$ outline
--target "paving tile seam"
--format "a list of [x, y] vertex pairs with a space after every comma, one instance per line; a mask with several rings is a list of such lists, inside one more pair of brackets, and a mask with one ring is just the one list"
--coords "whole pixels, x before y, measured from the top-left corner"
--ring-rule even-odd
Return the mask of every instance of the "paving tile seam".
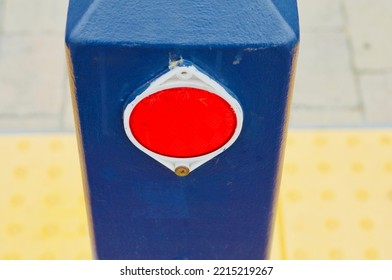
[[[60, 122], [59, 129], [63, 130], [67, 130], [66, 124], [67, 112], [68, 107], [67, 107], [70, 97], [71, 99], [71, 94], [68, 86], [69, 82], [69, 79], [68, 74], [66, 71], [65, 74], [63, 78], [63, 88], [64, 90], [61, 103], [60, 110]], [[70, 113], [73, 114], [73, 113], [74, 112]], [[64, 51], [65, 53], [65, 48]]]
[[345, 4], [344, 1], [341, 1], [339, 7], [342, 14], [343, 22], [343, 26], [346, 32], [345, 31], [345, 36], [347, 45], [349, 52], [349, 60], [350, 68], [353, 74], [354, 78], [354, 83], [356, 95], [359, 101], [358, 108], [360, 111], [363, 121], [365, 118], [365, 105], [363, 96], [361, 93], [360, 83], [358, 74], [356, 71], [355, 60], [355, 56], [353, 44], [352, 39], [350, 35], [347, 9]]

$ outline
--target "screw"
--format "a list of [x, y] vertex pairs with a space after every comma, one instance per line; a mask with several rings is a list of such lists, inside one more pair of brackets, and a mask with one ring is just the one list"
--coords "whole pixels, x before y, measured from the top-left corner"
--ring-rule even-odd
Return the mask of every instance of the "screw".
[[184, 177], [189, 175], [190, 171], [188, 167], [182, 166], [180, 166], [175, 169], [175, 174], [180, 177]]

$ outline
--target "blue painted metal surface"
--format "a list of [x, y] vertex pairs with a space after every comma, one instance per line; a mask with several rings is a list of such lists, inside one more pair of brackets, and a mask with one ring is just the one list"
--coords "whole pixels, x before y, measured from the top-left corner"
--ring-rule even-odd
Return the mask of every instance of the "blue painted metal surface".
[[[94, 242], [98, 259], [263, 259], [267, 257], [274, 212], [274, 203], [279, 183], [281, 159], [286, 131], [287, 116], [299, 35], [296, 0], [215, 1], [207, 0], [192, 1], [184, 0], [70, 0], [66, 38], [80, 147], [86, 190], [89, 200]], [[181, 58], [194, 63], [237, 96], [244, 112], [244, 126], [238, 140], [226, 151], [197, 169], [186, 177], [179, 177], [132, 145], [125, 134], [122, 124], [123, 108], [132, 93], [168, 68], [169, 63]]]

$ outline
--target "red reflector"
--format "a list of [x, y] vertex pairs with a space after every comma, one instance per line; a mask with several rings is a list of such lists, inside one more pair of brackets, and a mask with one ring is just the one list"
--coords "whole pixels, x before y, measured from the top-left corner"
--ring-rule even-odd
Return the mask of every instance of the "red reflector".
[[136, 140], [146, 148], [158, 154], [170, 157], [187, 158], [201, 156], [212, 152], [220, 148], [230, 140], [234, 133], [237, 125], [237, 120], [234, 111], [229, 103], [219, 96], [205, 90], [194, 88], [181, 87], [163, 90], [153, 94], [141, 100], [135, 107], [130, 116], [129, 123], [131, 131]]

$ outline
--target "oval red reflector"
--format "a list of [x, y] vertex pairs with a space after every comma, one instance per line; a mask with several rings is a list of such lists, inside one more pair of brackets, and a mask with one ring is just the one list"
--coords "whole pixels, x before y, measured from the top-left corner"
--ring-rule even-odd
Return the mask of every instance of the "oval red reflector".
[[129, 123], [131, 131], [136, 140], [143, 146], [149, 150], [161, 155], [172, 157], [185, 158], [201, 156], [212, 152], [220, 148], [230, 140], [234, 133], [237, 125], [237, 121], [235, 113], [230, 104], [219, 96], [205, 90], [194, 88], [182, 87], [178, 88], [166, 89], [155, 93], [141, 100], [135, 107], [132, 112], [129, 119]]

